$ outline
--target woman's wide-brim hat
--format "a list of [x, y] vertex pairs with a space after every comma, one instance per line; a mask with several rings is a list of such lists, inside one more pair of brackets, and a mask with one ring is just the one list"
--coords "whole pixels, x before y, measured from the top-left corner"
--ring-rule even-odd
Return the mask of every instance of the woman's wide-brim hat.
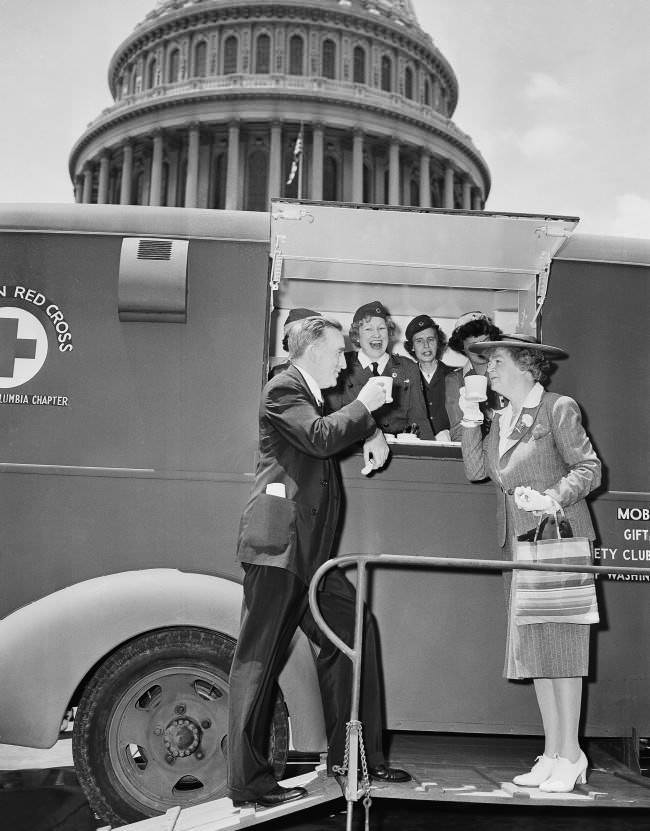
[[568, 353], [561, 348], [541, 343], [535, 338], [531, 336], [523, 334], [503, 334], [500, 338], [493, 340], [472, 343], [469, 347], [469, 351], [476, 353], [481, 353], [498, 347], [515, 348], [524, 348], [540, 352], [546, 357], [550, 359], [568, 357]]

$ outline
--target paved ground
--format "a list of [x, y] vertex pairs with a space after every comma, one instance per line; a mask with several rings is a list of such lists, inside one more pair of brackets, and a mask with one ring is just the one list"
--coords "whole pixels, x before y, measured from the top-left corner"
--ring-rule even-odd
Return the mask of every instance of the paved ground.
[[[371, 831], [485, 831], [607, 831], [648, 831], [650, 827], [650, 810], [630, 810], [542, 808], [490, 805], [477, 805], [410, 802], [382, 799], [374, 802], [371, 808]], [[0, 831], [95, 831], [101, 824], [94, 819], [78, 785], [71, 761], [70, 739], [63, 739], [50, 751], [34, 751], [0, 745]], [[342, 799], [296, 815], [260, 826], [268, 831], [344, 831], [346, 824], [346, 804]], [[355, 812], [354, 831], [363, 831], [363, 810], [359, 805]]]

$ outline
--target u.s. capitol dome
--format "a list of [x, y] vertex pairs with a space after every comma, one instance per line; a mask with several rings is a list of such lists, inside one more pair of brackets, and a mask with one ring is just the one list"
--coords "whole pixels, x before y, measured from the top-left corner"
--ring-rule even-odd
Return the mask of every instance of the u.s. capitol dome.
[[300, 197], [308, 199], [475, 210], [483, 208], [491, 186], [488, 166], [472, 140], [451, 121], [458, 98], [458, 81], [449, 62], [419, 25], [410, 0], [161, 0], [114, 52], [107, 74], [114, 103], [90, 123], [71, 151], [69, 167], [77, 202], [266, 210], [272, 197]]

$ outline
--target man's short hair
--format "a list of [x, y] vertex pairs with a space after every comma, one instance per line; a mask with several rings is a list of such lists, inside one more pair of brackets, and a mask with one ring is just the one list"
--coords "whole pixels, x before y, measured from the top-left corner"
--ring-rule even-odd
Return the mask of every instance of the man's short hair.
[[323, 338], [327, 329], [334, 329], [341, 332], [341, 324], [337, 321], [320, 316], [305, 318], [293, 326], [288, 335], [288, 346], [289, 358], [292, 360], [299, 358], [303, 355], [307, 347]]

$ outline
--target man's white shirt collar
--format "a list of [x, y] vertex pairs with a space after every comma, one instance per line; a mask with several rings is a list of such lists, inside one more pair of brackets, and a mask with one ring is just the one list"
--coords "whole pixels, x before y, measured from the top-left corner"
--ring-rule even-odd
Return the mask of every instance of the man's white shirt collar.
[[372, 363], [377, 363], [378, 367], [377, 371], [380, 375], [384, 370], [390, 357], [389, 353], [384, 353], [380, 358], [375, 361], [371, 360], [361, 349], [357, 353], [357, 357], [362, 367], [367, 368], [371, 368]]
[[320, 388], [314, 379], [307, 371], [297, 364], [293, 364], [303, 377], [310, 391], [318, 404], [323, 404], [323, 397]]

